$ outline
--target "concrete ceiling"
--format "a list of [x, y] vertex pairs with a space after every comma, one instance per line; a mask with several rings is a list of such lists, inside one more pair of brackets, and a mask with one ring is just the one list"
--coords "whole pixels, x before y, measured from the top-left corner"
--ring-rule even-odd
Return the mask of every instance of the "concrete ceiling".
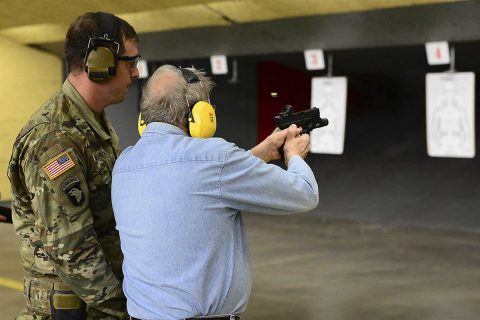
[[38, 45], [58, 42], [62, 42], [69, 24], [78, 15], [88, 11], [102, 11], [111, 12], [130, 22], [139, 34], [211, 26], [227, 26], [252, 22], [267, 21], [297, 17], [333, 14], [380, 9], [450, 2], [457, 2], [463, 0], [232, 0], [228, 1], [214, 0], [103, 0], [99, 1], [85, 0], [66, 1], [62, 0], [1, 0], [0, 5], [0, 35], [10, 38], [20, 43]]

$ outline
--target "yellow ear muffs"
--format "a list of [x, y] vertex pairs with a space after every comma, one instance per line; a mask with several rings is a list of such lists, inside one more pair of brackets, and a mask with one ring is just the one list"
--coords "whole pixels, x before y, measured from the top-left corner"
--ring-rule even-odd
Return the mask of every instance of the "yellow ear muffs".
[[139, 134], [140, 134], [140, 136], [142, 135], [146, 127], [145, 121], [142, 118], [141, 113], [139, 113], [137, 125]]
[[193, 107], [190, 114], [188, 119], [189, 123], [189, 131], [191, 136], [197, 138], [209, 138], [213, 136], [216, 130], [216, 119], [215, 110], [212, 105], [204, 101], [198, 101]]

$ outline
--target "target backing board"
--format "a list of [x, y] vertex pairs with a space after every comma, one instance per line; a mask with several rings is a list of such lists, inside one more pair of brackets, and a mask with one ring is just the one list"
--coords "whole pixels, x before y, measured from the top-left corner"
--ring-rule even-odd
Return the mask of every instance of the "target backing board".
[[426, 76], [426, 106], [427, 152], [429, 156], [434, 157], [473, 158], [475, 155], [475, 116], [474, 112], [475, 90], [475, 76], [473, 72], [462, 72], [458, 73], [428, 73]]
[[312, 81], [311, 108], [316, 107], [320, 109], [320, 117], [328, 119], [329, 123], [326, 127], [315, 129], [311, 132], [310, 140], [312, 153], [334, 154], [343, 154], [345, 133], [346, 117], [347, 87], [347, 77], [314, 77]]

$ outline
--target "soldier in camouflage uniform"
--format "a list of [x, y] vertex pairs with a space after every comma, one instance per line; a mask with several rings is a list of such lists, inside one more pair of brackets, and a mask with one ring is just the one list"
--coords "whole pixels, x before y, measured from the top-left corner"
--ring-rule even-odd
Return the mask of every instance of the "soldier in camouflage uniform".
[[116, 65], [116, 75], [102, 82], [91, 81], [85, 72], [84, 59], [88, 45], [89, 37], [99, 33], [100, 23], [98, 13], [88, 13], [77, 18], [68, 31], [65, 46], [65, 54], [68, 70], [68, 76], [61, 89], [35, 113], [21, 131], [14, 144], [8, 172], [13, 194], [12, 209], [15, 229], [21, 240], [21, 257], [25, 273], [25, 283], [24, 290], [27, 306], [17, 318], [21, 320], [32, 319], [104, 319], [127, 319], [126, 302], [122, 290], [122, 279], [121, 266], [123, 258], [115, 225], [110, 196], [112, 167], [119, 154], [118, 138], [104, 111], [107, 106], [121, 102], [125, 99], [128, 87], [132, 80], [138, 78], [136, 63], [138, 55], [138, 39], [134, 29], [124, 20], [114, 17], [116, 28], [115, 40], [120, 44], [119, 58]]

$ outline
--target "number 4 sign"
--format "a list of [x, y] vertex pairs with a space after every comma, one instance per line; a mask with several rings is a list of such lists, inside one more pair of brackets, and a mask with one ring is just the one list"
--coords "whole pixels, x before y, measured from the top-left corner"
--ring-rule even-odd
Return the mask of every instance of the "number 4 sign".
[[425, 45], [427, 56], [427, 60], [429, 65], [436, 65], [449, 64], [450, 60], [449, 47], [448, 42], [444, 41], [437, 42], [427, 42]]
[[305, 49], [304, 54], [306, 65], [307, 70], [321, 70], [325, 68], [325, 64], [323, 51], [320, 49], [309, 49], [311, 50], [306, 50]]

